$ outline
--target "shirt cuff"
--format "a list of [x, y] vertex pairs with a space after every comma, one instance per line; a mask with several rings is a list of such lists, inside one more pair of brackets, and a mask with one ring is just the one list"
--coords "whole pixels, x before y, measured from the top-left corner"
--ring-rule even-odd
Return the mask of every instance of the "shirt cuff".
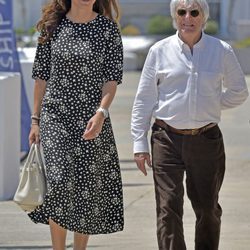
[[149, 145], [146, 137], [145, 139], [138, 141], [134, 142], [134, 145], [133, 150], [134, 154], [137, 153], [143, 152], [148, 153], [149, 153]]

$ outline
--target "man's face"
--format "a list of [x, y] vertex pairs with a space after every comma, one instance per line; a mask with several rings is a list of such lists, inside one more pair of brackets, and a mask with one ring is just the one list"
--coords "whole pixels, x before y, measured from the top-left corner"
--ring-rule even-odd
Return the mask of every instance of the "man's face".
[[200, 8], [198, 4], [184, 5], [183, 1], [178, 6], [175, 13], [176, 17], [176, 23], [179, 34], [186, 37], [188, 36], [193, 37], [191, 36], [196, 36], [200, 34], [202, 30], [204, 22], [204, 18], [203, 13]]

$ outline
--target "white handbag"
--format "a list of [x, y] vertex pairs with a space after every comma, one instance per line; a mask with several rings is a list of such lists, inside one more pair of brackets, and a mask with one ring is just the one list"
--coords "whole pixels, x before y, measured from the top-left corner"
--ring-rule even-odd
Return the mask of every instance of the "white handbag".
[[46, 179], [45, 170], [39, 146], [38, 144], [32, 143], [27, 159], [22, 170], [20, 179], [19, 184], [13, 199], [24, 211], [30, 212], [34, 210], [38, 206], [42, 204], [44, 200], [44, 197], [47, 191], [47, 186]]

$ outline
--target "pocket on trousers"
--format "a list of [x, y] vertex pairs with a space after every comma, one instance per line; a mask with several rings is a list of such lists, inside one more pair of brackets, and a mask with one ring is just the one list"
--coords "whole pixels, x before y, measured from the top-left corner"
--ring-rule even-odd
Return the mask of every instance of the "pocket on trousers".
[[155, 123], [154, 123], [152, 127], [152, 134], [155, 133], [161, 132], [165, 130], [164, 129]]
[[219, 127], [217, 125], [212, 128], [206, 131], [201, 134], [202, 136], [203, 137], [209, 140], [218, 140], [222, 139], [222, 134]]

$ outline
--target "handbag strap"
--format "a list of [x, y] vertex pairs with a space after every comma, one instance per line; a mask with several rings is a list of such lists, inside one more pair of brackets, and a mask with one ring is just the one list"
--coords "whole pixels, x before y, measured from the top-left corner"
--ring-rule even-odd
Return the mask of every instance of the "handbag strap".
[[35, 144], [33, 143], [30, 148], [28, 156], [23, 168], [25, 169], [29, 168], [29, 167], [33, 161], [34, 160], [35, 152]]
[[31, 167], [33, 162], [36, 161], [40, 167], [42, 172], [45, 174], [45, 169], [42, 158], [39, 145], [35, 143], [31, 143], [33, 144], [31, 145], [27, 159], [24, 165], [24, 169], [29, 169], [27, 168]]
[[42, 158], [39, 145], [37, 144], [35, 144], [35, 157], [38, 164], [42, 166], [43, 164]]
[[40, 148], [38, 144], [35, 144], [35, 151], [34, 149], [35, 157], [37, 162], [41, 168], [41, 170], [45, 176], [45, 169], [41, 154]]

